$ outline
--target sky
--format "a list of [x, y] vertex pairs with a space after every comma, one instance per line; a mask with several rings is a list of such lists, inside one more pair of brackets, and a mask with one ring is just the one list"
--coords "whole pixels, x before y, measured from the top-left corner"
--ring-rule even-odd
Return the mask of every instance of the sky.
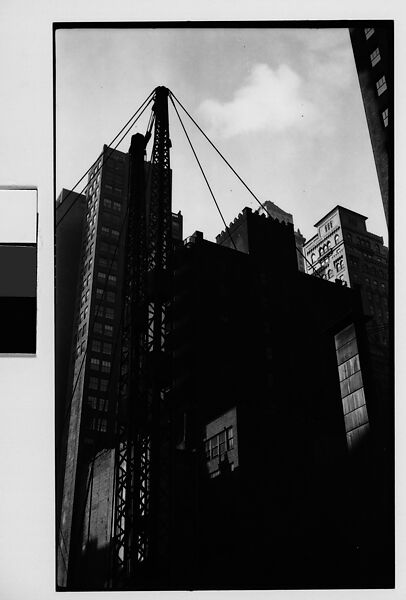
[[[57, 195], [63, 187], [71, 189], [100, 153], [104, 144], [108, 144], [155, 87], [161, 85], [168, 86], [262, 203], [268, 199], [293, 215], [295, 225], [308, 240], [316, 233], [314, 224], [338, 204], [367, 216], [367, 230], [387, 239], [387, 230], [372, 151], [348, 30], [336, 28], [311, 29], [297, 28], [158, 28], [125, 29], [80, 29], [58, 30], [56, 34], [56, 137]], [[174, 111], [169, 103], [170, 136], [172, 141], [171, 166], [173, 173], [173, 210], [183, 212], [185, 238], [198, 229], [211, 241], [225, 228]], [[207, 142], [181, 109], [180, 114], [227, 224], [246, 206], [256, 209], [258, 204]], [[145, 133], [150, 112], [149, 108], [130, 133]], [[128, 152], [130, 134], [118, 148]]]

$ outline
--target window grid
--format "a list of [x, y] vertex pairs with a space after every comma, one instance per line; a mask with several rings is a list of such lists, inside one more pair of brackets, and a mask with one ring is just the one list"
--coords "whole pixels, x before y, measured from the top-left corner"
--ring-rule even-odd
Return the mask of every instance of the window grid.
[[233, 426], [228, 427], [223, 429], [224, 430], [205, 441], [205, 452], [207, 460], [212, 460], [215, 458], [220, 457], [227, 452], [234, 448], [234, 439]]
[[376, 83], [377, 90], [378, 96], [382, 95], [387, 89], [387, 85], [385, 76], [382, 76]]
[[375, 32], [374, 28], [365, 28], [364, 30], [366, 39], [368, 40], [374, 33]]
[[373, 68], [379, 61], [380, 63], [381, 58], [379, 48], [376, 48], [370, 55], [371, 63]]

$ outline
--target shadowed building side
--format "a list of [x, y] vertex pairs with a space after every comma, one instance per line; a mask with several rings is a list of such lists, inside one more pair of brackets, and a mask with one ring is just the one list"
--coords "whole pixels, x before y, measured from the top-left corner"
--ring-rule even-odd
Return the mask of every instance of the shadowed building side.
[[388, 21], [383, 27], [381, 23], [371, 23], [372, 27], [362, 28], [364, 27], [350, 28], [350, 37], [368, 126], [383, 204], [387, 225], [393, 212], [393, 191], [391, 185], [393, 178], [393, 125], [394, 121], [393, 108], [393, 22]]

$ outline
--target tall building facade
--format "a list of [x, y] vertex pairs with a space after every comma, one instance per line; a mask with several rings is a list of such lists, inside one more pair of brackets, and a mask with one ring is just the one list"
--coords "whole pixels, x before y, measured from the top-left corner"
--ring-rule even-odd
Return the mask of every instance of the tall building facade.
[[[58, 569], [57, 582], [61, 589], [77, 585], [85, 577], [89, 586], [99, 586], [100, 571], [107, 572], [110, 567], [113, 507], [116, 418], [119, 374], [120, 332], [125, 271], [125, 245], [127, 218], [128, 154], [104, 146], [102, 155], [89, 172], [89, 185], [85, 197], [69, 193], [68, 203], [63, 204], [68, 192], [63, 190], [57, 202], [57, 221], [62, 220], [57, 229], [56, 251], [57, 312], [56, 317], [57, 365], [65, 365], [56, 370], [56, 404], [59, 421], [57, 428], [57, 565]], [[181, 213], [172, 214], [172, 235], [174, 240], [182, 240], [183, 221]], [[148, 181], [149, 163], [144, 163]], [[65, 334], [66, 327], [70, 328], [70, 337]]]
[[371, 23], [371, 27], [360, 27], [350, 28], [350, 36], [370, 136], [379, 183], [387, 224], [389, 216], [389, 203], [393, 193], [391, 181], [393, 180], [393, 125], [394, 121], [393, 108], [393, 60], [393, 22], [383, 22]]
[[[265, 201], [262, 206], [257, 210], [258, 214], [269, 216], [281, 222], [294, 224], [293, 215], [285, 211], [272, 202], [270, 201]], [[303, 235], [301, 234], [300, 229], [294, 231], [296, 247], [296, 251], [298, 267], [301, 272], [305, 272], [305, 261], [303, 255], [303, 247], [306, 241]]]
[[[88, 492], [88, 485], [94, 485], [93, 478], [104, 477], [98, 473], [108, 472], [108, 463], [112, 460], [111, 453], [115, 406], [111, 399], [114, 395], [117, 376], [117, 365], [114, 361], [114, 349], [117, 343], [121, 310], [121, 295], [123, 272], [124, 229], [127, 204], [126, 196], [128, 171], [126, 154], [104, 146], [102, 155], [89, 172], [89, 186], [86, 193], [86, 209], [82, 223], [82, 242], [75, 291], [74, 328], [71, 363], [71, 376], [67, 386], [69, 402], [64, 414], [64, 428], [61, 434], [61, 448], [67, 448], [58, 458], [63, 476], [63, 489], [59, 490], [61, 507], [58, 537], [58, 585], [64, 588], [68, 583], [68, 573], [74, 574], [78, 543], [82, 540], [82, 530], [84, 526], [83, 502]], [[69, 269], [69, 263], [58, 265], [57, 279]], [[104, 542], [109, 539], [108, 523], [104, 522]], [[57, 314], [58, 321], [63, 317]]]

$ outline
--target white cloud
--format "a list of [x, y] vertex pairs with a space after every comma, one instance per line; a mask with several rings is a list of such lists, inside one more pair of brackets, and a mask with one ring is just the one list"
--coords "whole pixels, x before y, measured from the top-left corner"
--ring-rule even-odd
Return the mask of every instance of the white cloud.
[[232, 100], [223, 103], [213, 99], [207, 99], [201, 103], [199, 110], [208, 124], [212, 135], [230, 137], [238, 134], [258, 131], [279, 132], [292, 128], [307, 126], [316, 120], [317, 110], [313, 103], [306, 98], [303, 93], [303, 83], [299, 75], [288, 66], [283, 64], [274, 70], [265, 64], [257, 64], [253, 68], [246, 83], [236, 91]]

